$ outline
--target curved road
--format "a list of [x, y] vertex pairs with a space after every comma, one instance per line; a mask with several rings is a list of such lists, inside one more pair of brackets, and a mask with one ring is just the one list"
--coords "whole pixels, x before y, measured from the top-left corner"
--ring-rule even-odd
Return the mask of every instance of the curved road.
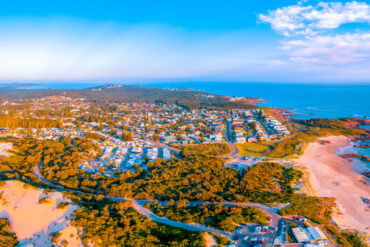
[[238, 155], [238, 150], [235, 145], [231, 142], [227, 142], [227, 143], [231, 150], [231, 153], [224, 155], [218, 157], [222, 158], [225, 158], [234, 157]]
[[[198, 224], [189, 224], [171, 220], [165, 217], [161, 217], [156, 215], [151, 211], [143, 206], [144, 205], [149, 202], [155, 202], [151, 200], [137, 200], [130, 198], [119, 197], [109, 196], [105, 196], [105, 197], [114, 201], [131, 201], [134, 209], [139, 213], [146, 216], [152, 220], [160, 223], [180, 228], [191, 231], [200, 231], [214, 233], [227, 238], [231, 238], [234, 233], [226, 232], [217, 229]], [[257, 208], [263, 211], [271, 218], [270, 225], [275, 228], [278, 226], [278, 222], [282, 217], [277, 214], [277, 209], [272, 208], [262, 204], [257, 203], [245, 202], [220, 202], [226, 206], [245, 206]], [[64, 186], [56, 184], [48, 180], [43, 177], [40, 171], [40, 166], [43, 164], [41, 163], [34, 167], [34, 174], [43, 182], [47, 184], [52, 187], [56, 188], [60, 190], [66, 190], [78, 193], [89, 193], [87, 192], [68, 188]], [[217, 202], [197, 201], [192, 201], [187, 204], [192, 206], [201, 205], [207, 203], [215, 203]], [[167, 202], [159, 202], [164, 204]]]
[[[161, 217], [156, 215], [152, 212], [141, 205], [137, 200], [130, 198], [119, 197], [109, 196], [105, 196], [105, 197], [114, 201], [131, 201], [134, 209], [139, 213], [146, 216], [156, 222], [180, 228], [191, 231], [200, 231], [214, 233], [227, 238], [232, 238], [233, 234], [229, 232], [225, 232], [217, 229], [208, 227], [198, 224], [188, 224], [176, 221], [171, 220], [165, 217]], [[60, 190], [66, 190], [75, 192], [80, 193], [88, 193], [86, 192], [68, 188], [61, 185], [55, 184], [51, 182], [43, 177], [40, 171], [40, 167], [41, 163], [34, 167], [34, 174], [43, 182], [47, 184], [52, 187], [56, 188]], [[148, 202], [154, 202], [149, 200], [141, 200], [141, 202], [145, 204]]]

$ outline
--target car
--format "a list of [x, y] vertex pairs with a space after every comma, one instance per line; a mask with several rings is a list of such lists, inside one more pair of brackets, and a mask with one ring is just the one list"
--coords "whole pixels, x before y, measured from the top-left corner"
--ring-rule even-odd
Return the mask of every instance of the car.
[[249, 239], [252, 241], [257, 241], [258, 237], [257, 239], [257, 236], [253, 236]]
[[262, 232], [268, 232], [269, 228], [268, 226], [263, 226], [262, 228]]
[[264, 242], [265, 238], [261, 236], [257, 238], [258, 243], [260, 244], [264, 244]]
[[257, 226], [254, 231], [256, 233], [261, 233], [261, 228], [262, 230], [261, 226]]
[[246, 236], [242, 239], [246, 241], [249, 239], [249, 236]]

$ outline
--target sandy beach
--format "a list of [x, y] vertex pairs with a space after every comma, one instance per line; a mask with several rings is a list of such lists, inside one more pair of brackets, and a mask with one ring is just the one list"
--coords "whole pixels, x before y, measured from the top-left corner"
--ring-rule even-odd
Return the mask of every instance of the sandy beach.
[[301, 165], [308, 169], [310, 176], [309, 180], [314, 190], [312, 193], [322, 197], [332, 197], [336, 198], [337, 208], [338, 212], [333, 215], [333, 219], [338, 226], [343, 229], [355, 229], [370, 234], [370, 209], [363, 199], [370, 199], [370, 186], [365, 177], [354, 171], [350, 161], [336, 155], [336, 149], [351, 145], [350, 138], [343, 136], [333, 136], [320, 139], [330, 142], [323, 144], [318, 142], [309, 144], [303, 155], [296, 161]]
[[[35, 188], [18, 181], [6, 181], [0, 188], [1, 197], [0, 208], [0, 217], [8, 218], [13, 229], [16, 233], [21, 246], [33, 246], [48, 247], [53, 244], [49, 238], [49, 234], [58, 232], [62, 233], [57, 244], [64, 240], [68, 241], [69, 246], [82, 246], [81, 240], [78, 238], [77, 229], [69, 224], [69, 219], [73, 211], [78, 207], [74, 205], [70, 205], [62, 209], [57, 208], [58, 203], [66, 201], [61, 193], [56, 192], [46, 195], [42, 189]], [[39, 203], [39, 200], [45, 197], [49, 198], [47, 203]]]

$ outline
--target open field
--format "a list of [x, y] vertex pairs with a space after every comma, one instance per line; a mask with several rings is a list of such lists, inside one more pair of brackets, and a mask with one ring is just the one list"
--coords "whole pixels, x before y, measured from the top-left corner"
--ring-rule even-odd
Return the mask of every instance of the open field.
[[245, 156], [256, 157], [260, 157], [266, 155], [269, 151], [269, 149], [267, 145], [252, 143], [245, 143], [241, 144], [235, 144], [238, 150], [240, 155]]

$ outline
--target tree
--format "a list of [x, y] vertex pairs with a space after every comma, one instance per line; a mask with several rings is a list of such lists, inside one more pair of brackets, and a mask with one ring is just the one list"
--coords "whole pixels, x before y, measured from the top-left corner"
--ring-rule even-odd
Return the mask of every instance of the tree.
[[153, 141], [156, 141], [154, 142], [158, 141], [158, 136], [155, 134], [154, 133], [152, 139], [153, 137]]

